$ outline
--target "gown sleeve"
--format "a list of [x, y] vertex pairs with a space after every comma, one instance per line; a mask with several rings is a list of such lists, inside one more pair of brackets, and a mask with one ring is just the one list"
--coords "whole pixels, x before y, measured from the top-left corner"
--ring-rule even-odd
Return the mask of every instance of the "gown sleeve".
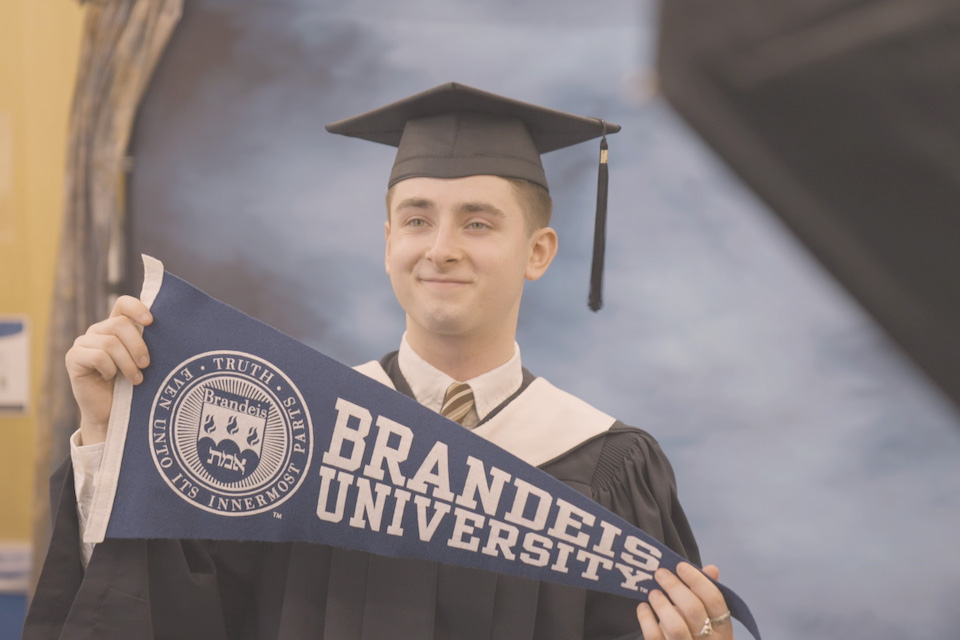
[[[648, 433], [617, 422], [601, 436], [585, 443], [544, 466], [545, 470], [606, 508], [665, 544], [680, 555], [699, 566], [700, 558], [696, 541], [678, 498], [675, 476], [668, 459], [655, 439]], [[591, 591], [586, 596], [583, 626], [585, 640], [611, 640], [623, 638], [640, 638], [635, 610], [638, 602], [629, 598]]]
[[201, 637], [211, 640], [247, 638], [236, 631], [256, 625], [256, 615], [236, 616], [250, 610], [253, 599], [249, 582], [258, 562], [256, 544], [188, 540], [131, 540], [109, 539], [97, 545], [85, 571], [82, 563], [73, 470], [69, 458], [51, 480], [53, 513], [51, 542], [25, 622], [23, 640], [67, 640]]
[[592, 498], [601, 505], [658, 539], [680, 555], [699, 566], [701, 561], [697, 544], [688, 520], [679, 501], [676, 480], [672, 467], [658, 443], [649, 433], [617, 423], [608, 433], [598, 459], [596, 470], [591, 483]]

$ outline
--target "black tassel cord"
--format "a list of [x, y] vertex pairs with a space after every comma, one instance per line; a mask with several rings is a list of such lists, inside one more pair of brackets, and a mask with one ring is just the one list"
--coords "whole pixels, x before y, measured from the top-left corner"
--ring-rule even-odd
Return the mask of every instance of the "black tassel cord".
[[597, 207], [596, 213], [593, 254], [588, 305], [591, 310], [597, 312], [602, 306], [602, 285], [605, 251], [607, 204], [608, 182], [608, 166], [607, 162], [608, 146], [605, 135], [605, 124], [600, 146], [600, 160], [598, 174]]

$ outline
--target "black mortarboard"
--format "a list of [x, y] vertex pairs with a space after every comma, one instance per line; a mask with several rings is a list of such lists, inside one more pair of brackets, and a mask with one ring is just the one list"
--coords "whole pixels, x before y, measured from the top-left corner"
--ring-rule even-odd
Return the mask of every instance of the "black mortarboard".
[[607, 150], [605, 134], [619, 132], [620, 126], [595, 118], [583, 117], [514, 100], [456, 83], [447, 83], [366, 113], [327, 125], [330, 132], [399, 147], [388, 185], [413, 177], [455, 178], [476, 175], [494, 175], [525, 180], [549, 188], [539, 155], [601, 136], [601, 154], [590, 305], [594, 311], [601, 307], [601, 288], [605, 230], [607, 175]]

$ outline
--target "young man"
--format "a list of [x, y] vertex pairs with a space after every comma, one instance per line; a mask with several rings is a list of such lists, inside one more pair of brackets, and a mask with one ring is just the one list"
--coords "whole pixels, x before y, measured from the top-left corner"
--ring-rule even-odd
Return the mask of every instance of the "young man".
[[[486, 437], [493, 425], [510, 432], [506, 447], [650, 533], [690, 560], [699, 563], [696, 544], [677, 498], [673, 472], [652, 436], [626, 426], [523, 370], [515, 337], [524, 283], [543, 276], [557, 251], [557, 235], [548, 225], [551, 206], [539, 154], [618, 130], [616, 126], [513, 101], [452, 83], [329, 127], [330, 131], [399, 146], [387, 197], [385, 268], [407, 320], [399, 350], [359, 369]], [[138, 385], [150, 358], [137, 326], [152, 323], [150, 312], [137, 299], [120, 298], [109, 319], [92, 326], [67, 354], [66, 364], [81, 413], [80, 429], [72, 438], [73, 471], [66, 469], [51, 549], [25, 629], [24, 638], [148, 637], [273, 638], [352, 640], [455, 638], [572, 640], [635, 637], [639, 628], [646, 639], [733, 638], [727, 608], [717, 588], [691, 565], [681, 564], [676, 575], [661, 569], [648, 604], [560, 585], [417, 560], [394, 559], [319, 545], [176, 541], [109, 540], [83, 552], [78, 539], [106, 433], [114, 378], [119, 374]], [[500, 410], [524, 406], [526, 419], [505, 423]], [[537, 420], [538, 408], [553, 411], [551, 421]]]

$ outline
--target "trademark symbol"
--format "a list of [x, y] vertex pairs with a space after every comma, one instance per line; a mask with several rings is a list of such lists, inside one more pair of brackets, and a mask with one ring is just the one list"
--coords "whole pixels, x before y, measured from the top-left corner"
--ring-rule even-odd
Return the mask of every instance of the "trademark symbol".
[[272, 514], [275, 519], [282, 519], [282, 514], [278, 512], [274, 511]]

